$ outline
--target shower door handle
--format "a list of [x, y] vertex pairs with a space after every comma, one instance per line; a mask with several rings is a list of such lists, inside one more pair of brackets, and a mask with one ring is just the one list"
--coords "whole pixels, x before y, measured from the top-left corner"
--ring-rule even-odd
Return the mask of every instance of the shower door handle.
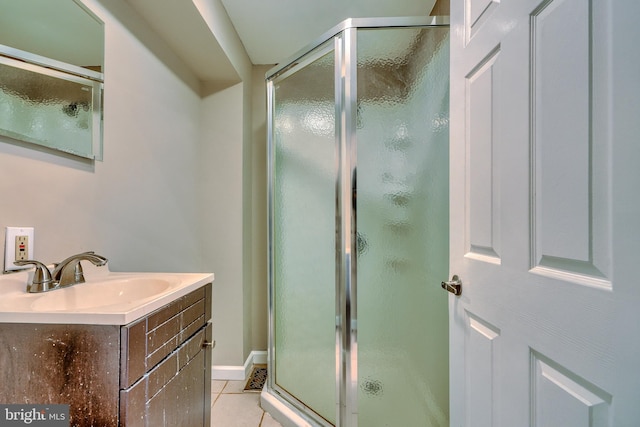
[[441, 282], [441, 284], [442, 288], [453, 294], [459, 297], [462, 293], [462, 283], [458, 276], [454, 274], [451, 280], [452, 281], [445, 281]]

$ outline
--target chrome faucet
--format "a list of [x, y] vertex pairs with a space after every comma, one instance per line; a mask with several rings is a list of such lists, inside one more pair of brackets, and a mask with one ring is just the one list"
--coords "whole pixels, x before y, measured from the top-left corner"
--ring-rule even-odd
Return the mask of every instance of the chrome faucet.
[[74, 255], [55, 265], [54, 270], [50, 271], [47, 266], [40, 262], [35, 260], [31, 260], [15, 261], [14, 264], [22, 266], [27, 265], [35, 265], [35, 270], [33, 280], [27, 286], [27, 291], [33, 293], [45, 292], [51, 290], [57, 289], [85, 282], [85, 280], [80, 262], [84, 260], [90, 261], [97, 266], [104, 266], [108, 261], [106, 258], [91, 251]]
[[70, 256], [70, 257], [57, 264], [51, 273], [53, 280], [58, 283], [57, 287], [65, 287], [85, 282], [82, 267], [80, 263], [83, 259], [91, 262], [97, 266], [104, 266], [108, 260], [104, 257], [96, 254], [92, 251], [91, 251]]

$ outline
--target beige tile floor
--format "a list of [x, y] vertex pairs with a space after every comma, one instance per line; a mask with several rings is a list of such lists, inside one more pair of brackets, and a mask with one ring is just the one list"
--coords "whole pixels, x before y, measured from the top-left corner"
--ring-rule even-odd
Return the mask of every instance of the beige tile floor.
[[212, 398], [211, 427], [281, 427], [281, 424], [276, 421], [260, 407], [260, 393], [256, 392], [247, 392], [243, 391], [246, 381], [220, 381], [214, 380], [212, 383]]

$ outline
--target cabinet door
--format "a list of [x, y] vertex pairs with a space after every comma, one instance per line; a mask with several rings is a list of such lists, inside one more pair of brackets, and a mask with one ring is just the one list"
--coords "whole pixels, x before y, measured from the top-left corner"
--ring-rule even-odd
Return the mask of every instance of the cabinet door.
[[179, 346], [201, 328], [205, 326], [211, 317], [211, 283], [174, 301], [143, 318], [131, 324], [122, 327], [121, 338], [121, 352], [122, 356], [120, 389], [127, 389], [140, 379], [144, 374], [166, 358]]
[[208, 427], [210, 423], [211, 394], [210, 389], [210, 351], [203, 349], [211, 332], [211, 325], [208, 324], [180, 346], [139, 381], [128, 389], [121, 392], [122, 416], [122, 425], [129, 427], [133, 426], [150, 427]]

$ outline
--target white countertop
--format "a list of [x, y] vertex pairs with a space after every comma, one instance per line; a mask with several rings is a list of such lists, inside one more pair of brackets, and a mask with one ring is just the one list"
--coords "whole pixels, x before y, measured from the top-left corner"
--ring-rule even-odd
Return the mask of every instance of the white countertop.
[[132, 322], [214, 280], [213, 273], [136, 273], [112, 272], [108, 270], [108, 266], [98, 267], [83, 264], [86, 282], [61, 289], [40, 293], [27, 293], [26, 287], [33, 270], [0, 275], [0, 322], [9, 323], [82, 324], [123, 325]]

